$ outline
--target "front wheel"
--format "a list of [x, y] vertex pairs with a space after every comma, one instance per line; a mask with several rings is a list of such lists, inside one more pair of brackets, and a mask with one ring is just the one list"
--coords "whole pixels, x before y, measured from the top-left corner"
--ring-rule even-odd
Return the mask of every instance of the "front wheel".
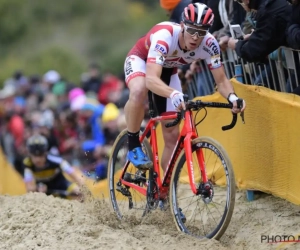
[[[204, 237], [218, 239], [224, 234], [230, 222], [234, 209], [236, 189], [235, 183], [235, 179], [232, 165], [227, 154], [221, 145], [216, 141], [208, 137], [201, 137], [192, 141], [192, 163], [194, 176], [197, 190], [199, 191], [196, 196], [192, 191], [190, 185], [188, 172], [186, 162], [185, 152], [182, 152], [178, 158], [172, 175], [170, 187], [170, 201], [171, 209], [177, 228], [182, 231], [193, 236], [200, 238]], [[208, 183], [203, 183], [199, 163], [197, 156], [197, 152], [202, 151], [202, 156], [208, 179]], [[204, 192], [209, 189], [208, 193]]]

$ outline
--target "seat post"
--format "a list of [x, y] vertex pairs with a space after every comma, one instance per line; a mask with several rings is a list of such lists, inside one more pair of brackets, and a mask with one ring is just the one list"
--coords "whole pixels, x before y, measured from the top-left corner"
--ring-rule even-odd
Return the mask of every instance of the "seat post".
[[149, 110], [149, 114], [150, 118], [154, 118], [156, 115], [155, 109], [154, 108], [153, 99], [153, 95], [151, 91], [149, 90], [148, 89], [148, 94]]

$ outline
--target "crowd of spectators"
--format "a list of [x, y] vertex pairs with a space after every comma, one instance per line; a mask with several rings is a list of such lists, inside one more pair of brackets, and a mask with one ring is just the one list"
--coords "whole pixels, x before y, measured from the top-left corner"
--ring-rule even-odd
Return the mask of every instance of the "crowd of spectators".
[[108, 154], [114, 140], [120, 131], [126, 127], [123, 108], [128, 98], [129, 92], [123, 80], [123, 75], [119, 77], [109, 73], [101, 74], [98, 64], [91, 64], [86, 72], [82, 74], [77, 84], [70, 82], [60, 75], [59, 71], [50, 70], [41, 75], [27, 76], [20, 71], [15, 72], [12, 77], [6, 80], [0, 92], [0, 119], [1, 125], [0, 136], [2, 149], [11, 165], [15, 167], [18, 172], [23, 176], [22, 161], [27, 154], [26, 145], [27, 138], [36, 133], [44, 135], [48, 140], [50, 154], [62, 156], [73, 165], [81, 169], [83, 173], [96, 180], [106, 179]]

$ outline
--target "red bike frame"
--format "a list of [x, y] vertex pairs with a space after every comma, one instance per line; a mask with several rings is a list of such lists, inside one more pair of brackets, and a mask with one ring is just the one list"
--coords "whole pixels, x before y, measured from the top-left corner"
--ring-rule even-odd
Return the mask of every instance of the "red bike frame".
[[[198, 137], [194, 123], [194, 119], [192, 115], [192, 111], [188, 110], [184, 112], [184, 124], [181, 130], [171, 157], [164, 175], [163, 179], [160, 178], [160, 166], [159, 162], [157, 141], [156, 128], [156, 123], [165, 120], [173, 120], [177, 118], [177, 113], [173, 112], [169, 112], [153, 118], [150, 118], [144, 131], [140, 137], [141, 143], [145, 138], [149, 131], [151, 130], [150, 144], [151, 144], [153, 155], [153, 171], [157, 173], [157, 183], [159, 190], [160, 197], [155, 197], [161, 199], [165, 199], [168, 194], [171, 177], [175, 164], [180, 153], [184, 148], [185, 152], [190, 183], [191, 189], [195, 195], [197, 193], [197, 189], [195, 184], [194, 173], [192, 158], [192, 152], [191, 141]], [[146, 196], [147, 192], [146, 188], [127, 181], [123, 180], [124, 175], [128, 166], [130, 162], [127, 162], [123, 169], [121, 176], [121, 183], [126, 186], [130, 187], [136, 190], [145, 196]], [[208, 179], [207, 178], [202, 150], [197, 150], [197, 156], [200, 168], [203, 183], [206, 183]]]

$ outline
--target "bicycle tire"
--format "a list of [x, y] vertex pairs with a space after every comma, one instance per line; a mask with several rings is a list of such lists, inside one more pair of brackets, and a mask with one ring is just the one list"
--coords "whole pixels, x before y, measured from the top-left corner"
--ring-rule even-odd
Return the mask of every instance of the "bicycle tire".
[[[189, 192], [192, 196], [189, 206], [191, 209], [196, 206], [195, 210], [197, 209], [199, 204], [204, 204], [204, 208], [198, 211], [201, 213], [205, 208], [206, 199], [199, 195], [195, 195], [191, 190], [188, 177], [180, 175], [182, 170], [187, 168], [185, 165], [186, 160], [184, 151], [181, 152], [175, 165], [170, 184], [170, 195], [169, 195], [171, 211], [178, 230], [198, 238], [220, 239], [225, 232], [230, 222], [233, 213], [235, 202], [236, 187], [234, 174], [231, 162], [224, 148], [215, 140], [209, 137], [200, 137], [192, 140], [192, 153], [199, 149], [203, 150], [204, 159], [210, 160], [211, 154], [207, 158], [209, 151], [213, 153], [222, 165], [225, 175], [219, 178], [220, 174], [221, 174], [218, 167], [214, 175], [215, 166], [212, 170], [210, 161], [207, 166], [206, 162], [205, 162], [208, 179], [212, 185], [218, 183], [214, 188], [214, 192], [221, 190], [221, 184], [224, 180], [228, 181], [225, 185], [226, 193], [226, 201], [222, 201], [224, 195], [217, 196], [213, 192], [213, 196], [207, 205], [206, 209], [207, 213], [218, 208], [219, 204], [223, 203], [224, 207], [223, 213], [217, 211], [222, 215], [219, 221], [212, 220], [207, 214], [205, 217], [197, 215], [191, 214], [188, 209], [182, 210], [179, 206], [185, 206], [188, 202], [189, 197], [184, 200], [180, 200], [179, 196], [185, 194], [184, 187], [186, 187], [184, 181], [187, 183]], [[197, 175], [193, 159], [193, 167], [196, 184], [197, 178], [201, 180], [201, 172], [198, 171], [199, 177]], [[207, 234], [206, 229], [211, 226], [212, 222], [216, 222], [216, 224]], [[181, 212], [185, 216], [185, 221], [183, 223]], [[195, 225], [191, 226], [193, 217], [194, 217]], [[196, 203], [192, 201], [196, 196]], [[208, 225], [203, 225], [205, 220]], [[197, 231], [199, 234], [194, 233]]]
[[[120, 199], [126, 202], [127, 196], [123, 198], [121, 193], [116, 190], [116, 179], [119, 176], [115, 176], [117, 171], [123, 168], [127, 160], [127, 153], [121, 158], [124, 160], [124, 164], [120, 163], [119, 162], [119, 166], [116, 165], [119, 161], [118, 157], [119, 153], [122, 148], [122, 145], [126, 145], [126, 151], [128, 153], [127, 144], [127, 128], [119, 134], [114, 143], [111, 152], [109, 159], [108, 166], [108, 185], [110, 205], [116, 214], [119, 219], [122, 219], [124, 215], [129, 212], [129, 209], [123, 208], [120, 203]], [[153, 156], [150, 144], [146, 138], [142, 144], [143, 149], [150, 159], [153, 161]], [[146, 210], [146, 197], [140, 197], [143, 195], [139, 194], [140, 195], [139, 199], [145, 198], [145, 205], [141, 204], [138, 210], [142, 209]], [[137, 170], [133, 165], [132, 165], [132, 170]], [[140, 202], [136, 202], [135, 204], [142, 203]], [[131, 189], [133, 192], [135, 191]]]

